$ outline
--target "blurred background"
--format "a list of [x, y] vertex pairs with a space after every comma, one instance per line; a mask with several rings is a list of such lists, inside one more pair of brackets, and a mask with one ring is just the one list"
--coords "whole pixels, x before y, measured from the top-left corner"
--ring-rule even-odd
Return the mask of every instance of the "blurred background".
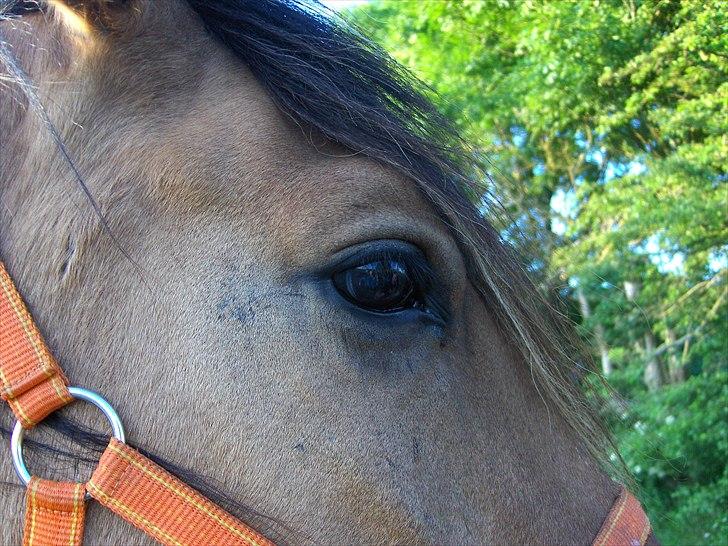
[[528, 258], [527, 265], [547, 297], [564, 299], [598, 366], [616, 392], [606, 392], [602, 410], [663, 544], [728, 544], [728, 179], [728, 2], [717, 0], [575, 0], [571, 1], [447, 0], [331, 0], [325, 3], [356, 23], [432, 88], [434, 99], [487, 159], [499, 196], [512, 222], [503, 232]]

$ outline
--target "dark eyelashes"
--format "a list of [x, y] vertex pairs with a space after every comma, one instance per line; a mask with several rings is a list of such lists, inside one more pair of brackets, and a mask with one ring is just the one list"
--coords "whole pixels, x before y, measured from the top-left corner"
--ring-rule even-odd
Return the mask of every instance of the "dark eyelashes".
[[402, 262], [413, 275], [413, 279], [421, 288], [428, 288], [434, 283], [435, 273], [426, 258], [418, 251], [407, 249], [366, 249], [348, 257], [344, 262], [338, 264], [337, 270], [341, 270], [380, 261], [393, 261]]
[[434, 278], [435, 274], [426, 258], [418, 252], [384, 249], [380, 249], [366, 255], [364, 262], [387, 261], [398, 261], [403, 262], [412, 273], [416, 282], [424, 284], [431, 284]]

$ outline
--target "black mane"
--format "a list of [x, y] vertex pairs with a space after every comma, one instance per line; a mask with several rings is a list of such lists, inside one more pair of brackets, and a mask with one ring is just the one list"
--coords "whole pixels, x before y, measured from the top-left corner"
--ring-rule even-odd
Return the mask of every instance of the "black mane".
[[298, 123], [315, 128], [333, 140], [356, 152], [360, 152], [392, 166], [414, 180], [425, 193], [442, 192], [446, 200], [462, 207], [461, 213], [474, 210], [465, 196], [463, 188], [474, 181], [472, 155], [468, 153], [453, 123], [439, 112], [427, 95], [430, 90], [354, 27], [315, 1], [285, 0], [186, 0], [212, 34], [247, 65], [278, 106]]

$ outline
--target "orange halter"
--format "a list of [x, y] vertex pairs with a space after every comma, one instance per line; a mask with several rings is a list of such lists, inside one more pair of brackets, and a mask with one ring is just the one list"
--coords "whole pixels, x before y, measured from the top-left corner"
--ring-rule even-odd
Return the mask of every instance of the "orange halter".
[[[4, 266], [0, 261], [0, 395], [10, 406], [17, 419], [11, 442], [13, 460], [20, 478], [27, 486], [23, 546], [80, 546], [83, 537], [86, 497], [94, 499], [163, 544], [178, 546], [196, 544], [230, 546], [234, 545], [273, 546], [272, 542], [210, 501], [138, 452], [124, 443], [123, 427], [112, 407], [96, 393], [71, 386], [51, 354]], [[85, 484], [50, 481], [30, 476], [21, 457], [23, 432], [75, 399], [82, 399], [97, 405], [111, 421], [114, 434], [90, 480]], [[638, 501], [623, 488], [594, 543], [600, 546], [644, 546], [651, 531], [649, 522]]]

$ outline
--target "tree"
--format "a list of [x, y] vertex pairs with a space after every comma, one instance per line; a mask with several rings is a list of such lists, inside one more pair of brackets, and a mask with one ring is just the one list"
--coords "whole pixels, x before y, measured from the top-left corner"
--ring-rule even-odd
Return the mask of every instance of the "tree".
[[[666, 426], [658, 405], [669, 399], [674, 419], [681, 419], [680, 402], [688, 413], [700, 409], [694, 402], [708, 384], [726, 407], [726, 333], [728, 317], [728, 196], [726, 162], [728, 155], [728, 3], [718, 0], [575, 0], [567, 2], [498, 0], [384, 1], [357, 8], [351, 17], [433, 88], [433, 97], [489, 159], [501, 199], [513, 223], [503, 227], [504, 236], [530, 257], [527, 264], [548, 294], [557, 292], [571, 302], [573, 317], [629, 409], [620, 413], [604, 408], [636, 470], [659, 467], [636, 453], [635, 422], [666, 435], [677, 428]], [[636, 472], [651, 505], [681, 521], [702, 521], [705, 528], [693, 528], [689, 535], [667, 522], [656, 522], [664, 541], [710, 543], [716, 532], [728, 533], [727, 499], [716, 485], [726, 466], [712, 458], [713, 473], [691, 473], [687, 479], [679, 472], [661, 468], [667, 478], [653, 481]], [[707, 446], [682, 437], [681, 458]], [[725, 426], [723, 439], [712, 437], [714, 451], [725, 454]]]

